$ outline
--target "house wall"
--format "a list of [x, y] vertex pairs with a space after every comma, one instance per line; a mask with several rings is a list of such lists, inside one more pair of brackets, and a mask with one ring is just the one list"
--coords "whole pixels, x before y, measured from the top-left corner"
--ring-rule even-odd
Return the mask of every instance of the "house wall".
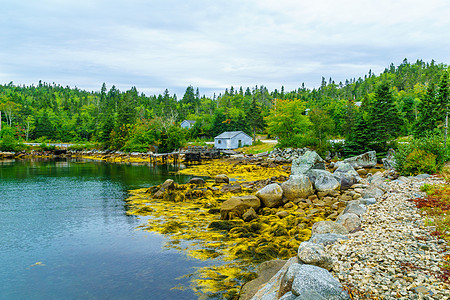
[[181, 127], [186, 129], [190, 129], [192, 125], [190, 125], [192, 124], [186, 121], [183, 121], [180, 125]]
[[230, 139], [222, 138], [215, 138], [215, 142], [214, 144], [216, 149], [234, 149], [239, 148], [239, 140], [241, 140], [241, 146], [247, 145], [251, 145], [252, 143], [252, 138], [242, 133], [239, 134]]

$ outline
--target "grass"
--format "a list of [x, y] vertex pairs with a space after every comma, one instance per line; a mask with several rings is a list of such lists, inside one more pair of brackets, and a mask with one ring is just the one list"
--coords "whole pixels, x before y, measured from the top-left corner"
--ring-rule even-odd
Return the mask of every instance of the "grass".
[[236, 150], [245, 154], [256, 154], [264, 152], [268, 152], [273, 150], [275, 146], [275, 144], [264, 143], [258, 140], [258, 141], [254, 143], [254, 145], [242, 147]]

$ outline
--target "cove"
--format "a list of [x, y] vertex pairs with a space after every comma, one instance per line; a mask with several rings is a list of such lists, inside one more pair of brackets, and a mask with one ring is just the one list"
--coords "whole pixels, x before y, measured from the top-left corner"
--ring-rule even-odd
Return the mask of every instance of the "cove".
[[192, 259], [176, 250], [162, 248], [166, 238], [161, 235], [136, 229], [143, 221], [134, 216], [127, 215], [126, 199], [128, 190], [156, 185], [169, 178], [181, 183], [187, 182], [190, 176], [173, 174], [177, 170], [172, 166], [162, 166], [115, 164], [64, 159], [45, 161], [0, 161], [0, 280], [2, 284], [0, 299], [195, 299], [199, 297], [192, 290], [171, 289], [175, 286], [189, 285], [189, 278], [176, 279], [210, 263]]

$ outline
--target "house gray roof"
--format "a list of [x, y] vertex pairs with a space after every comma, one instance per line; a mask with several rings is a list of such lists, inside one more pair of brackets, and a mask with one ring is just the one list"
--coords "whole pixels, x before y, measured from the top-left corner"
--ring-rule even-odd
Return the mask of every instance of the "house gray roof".
[[182, 120], [182, 124], [184, 122], [190, 122], [188, 123], [193, 124], [197, 121], [191, 120], [184, 120], [183, 122]]
[[230, 139], [239, 134], [240, 133], [242, 133], [248, 136], [247, 134], [246, 134], [242, 131], [227, 131], [229, 132], [224, 132], [221, 134], [215, 137], [215, 138], [226, 139]]

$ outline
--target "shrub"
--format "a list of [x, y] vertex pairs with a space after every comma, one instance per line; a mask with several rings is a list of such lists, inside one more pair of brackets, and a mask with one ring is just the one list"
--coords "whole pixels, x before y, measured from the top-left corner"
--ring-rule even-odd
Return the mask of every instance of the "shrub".
[[44, 151], [53, 151], [57, 148], [53, 145], [49, 145], [45, 143], [41, 143], [39, 146], [40, 149]]
[[23, 144], [18, 142], [14, 135], [14, 130], [10, 127], [5, 126], [1, 131], [0, 134], [0, 151], [11, 151], [15, 152], [20, 151], [26, 148], [27, 147]]
[[404, 167], [404, 172], [411, 175], [415, 175], [425, 173], [432, 174], [436, 173], [437, 169], [436, 162], [436, 155], [427, 152], [423, 150], [418, 149], [414, 149], [411, 153], [407, 155]]
[[446, 152], [443, 146], [443, 138], [439, 135], [433, 134], [418, 138], [411, 139], [409, 143], [399, 144], [396, 152], [394, 155], [396, 170], [403, 175], [408, 175], [420, 173], [420, 172], [435, 173], [441, 170], [446, 159]]

